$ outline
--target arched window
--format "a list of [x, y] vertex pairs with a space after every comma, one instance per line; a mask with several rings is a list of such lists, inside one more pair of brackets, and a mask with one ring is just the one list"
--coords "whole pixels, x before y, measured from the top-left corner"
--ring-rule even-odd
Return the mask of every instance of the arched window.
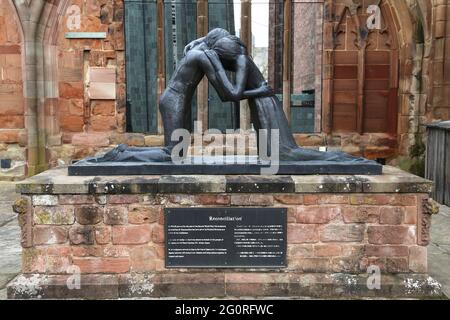
[[396, 33], [392, 16], [386, 2], [382, 0], [375, 6], [373, 1], [364, 0], [357, 3], [341, 0], [329, 1], [330, 15], [326, 24], [328, 39], [325, 50], [326, 64], [325, 69], [329, 71], [325, 79], [327, 90], [326, 95], [327, 105], [324, 106], [328, 132], [389, 133], [394, 134], [397, 128], [398, 54]]
[[[294, 132], [311, 132], [320, 131], [321, 99], [321, 66], [323, 5], [321, 1], [248, 0], [205, 0], [201, 1], [187, 0], [124, 0], [125, 8], [125, 22], [127, 94], [127, 130], [133, 132], [162, 133], [162, 124], [159, 118], [158, 99], [172, 75], [178, 61], [182, 58], [184, 46], [191, 41], [202, 36], [214, 28], [221, 27], [240, 37], [247, 46], [254, 60], [281, 100]], [[212, 86], [203, 81], [198, 87], [192, 103], [190, 117], [191, 121], [202, 120], [204, 129], [213, 128], [222, 130], [241, 128], [246, 129], [251, 128], [249, 113], [245, 102], [238, 103], [222, 102]]]

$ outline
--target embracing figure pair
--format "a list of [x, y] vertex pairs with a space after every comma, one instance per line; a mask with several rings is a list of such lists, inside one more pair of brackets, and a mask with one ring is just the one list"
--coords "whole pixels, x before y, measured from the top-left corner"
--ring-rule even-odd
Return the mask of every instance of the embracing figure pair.
[[[184, 56], [178, 63], [175, 71], [160, 99], [160, 107], [164, 129], [165, 147], [129, 147], [125, 145], [120, 145], [100, 158], [96, 158], [95, 162], [112, 161], [136, 161], [141, 162], [170, 161], [172, 148], [180, 141], [171, 141], [172, 133], [178, 128], [188, 128], [188, 116], [191, 111], [191, 102], [197, 86], [205, 75], [218, 94], [222, 101], [238, 101], [244, 99], [248, 99], [251, 115], [251, 121], [257, 133], [262, 129], [267, 129], [267, 149], [270, 153], [271, 130], [278, 130], [279, 136], [279, 159], [290, 161], [309, 161], [313, 160], [330, 161], [354, 161], [365, 160], [340, 152], [323, 152], [302, 148], [297, 146], [281, 104], [248, 53], [246, 47], [238, 37], [231, 35], [226, 30], [218, 28], [209, 32], [207, 36], [193, 41], [185, 47]], [[234, 84], [227, 78], [226, 70], [234, 73]]]

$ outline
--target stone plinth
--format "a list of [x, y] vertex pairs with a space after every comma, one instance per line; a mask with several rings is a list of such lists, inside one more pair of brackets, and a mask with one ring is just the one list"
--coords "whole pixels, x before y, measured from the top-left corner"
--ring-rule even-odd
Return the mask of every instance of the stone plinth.
[[[369, 296], [422, 297], [440, 295], [439, 285], [427, 276], [427, 250], [430, 219], [433, 207], [429, 195], [432, 188], [431, 182], [390, 167], [384, 167], [384, 175], [376, 176], [204, 176], [138, 176], [76, 177], [67, 175], [67, 169], [50, 170], [18, 184], [17, 189], [22, 195], [13, 208], [19, 215], [22, 232], [23, 260], [22, 273], [8, 285], [8, 298], [65, 297], [108, 298], [146, 296], [151, 297], [194, 297], [291, 296], [334, 297]], [[164, 207], [282, 207], [288, 209], [287, 250], [287, 267], [280, 269], [166, 269], [164, 261]], [[382, 273], [380, 290], [370, 290], [367, 286], [368, 266], [379, 266]], [[81, 289], [69, 289], [66, 283], [74, 280], [73, 271], [81, 270]]]

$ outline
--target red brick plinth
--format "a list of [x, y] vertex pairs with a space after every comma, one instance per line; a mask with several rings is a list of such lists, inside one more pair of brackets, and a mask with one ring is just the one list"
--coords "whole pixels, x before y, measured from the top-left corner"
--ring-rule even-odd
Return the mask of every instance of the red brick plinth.
[[[420, 297], [440, 294], [439, 285], [427, 276], [427, 251], [429, 224], [433, 207], [428, 195], [432, 187], [431, 182], [386, 166], [382, 176], [286, 176], [282, 177], [244, 176], [174, 176], [68, 177], [66, 169], [53, 169], [17, 185], [22, 196], [15, 202], [14, 209], [18, 213], [22, 232], [23, 259], [22, 274], [10, 283], [7, 294], [11, 298], [46, 298], [69, 297], [105, 298], [142, 296], [157, 297], [296, 296], [334, 297], [365, 296], [399, 296]], [[164, 233], [164, 207], [284, 207], [288, 209], [287, 249], [287, 267], [281, 269], [166, 269], [164, 261], [165, 248]], [[382, 273], [380, 289], [371, 289], [367, 284], [374, 266]], [[81, 289], [72, 288], [68, 283], [79, 280]], [[78, 269], [82, 276], [77, 280]]]

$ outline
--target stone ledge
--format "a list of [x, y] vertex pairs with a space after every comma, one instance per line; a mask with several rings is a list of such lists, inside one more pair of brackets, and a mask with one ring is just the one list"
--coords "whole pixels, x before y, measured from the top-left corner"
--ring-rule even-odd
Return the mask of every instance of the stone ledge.
[[157, 193], [219, 193], [223, 192], [246, 193], [292, 193], [295, 189], [295, 193], [430, 193], [432, 189], [432, 182], [405, 172], [394, 167], [384, 166], [382, 175], [373, 176], [351, 175], [321, 175], [299, 176], [254, 176], [250, 175], [242, 176], [208, 175], [169, 175], [157, 176], [153, 175], [143, 176], [102, 176], [86, 177], [68, 176], [67, 168], [57, 168], [46, 171], [17, 184], [16, 189], [18, 193], [27, 194], [134, 194]]
[[[103, 175], [107, 176], [116, 175], [151, 175], [155, 174], [174, 175], [214, 175], [218, 173], [228, 175], [258, 175], [271, 167], [269, 162], [259, 161], [255, 158], [251, 157], [241, 157], [237, 159], [231, 158], [220, 159], [220, 163], [214, 163], [218, 160], [214, 157], [206, 158], [198, 158], [194, 157], [180, 165], [169, 162], [109, 162], [95, 163], [83, 160], [69, 166], [68, 171], [69, 176], [88, 176]], [[276, 167], [277, 175], [302, 175], [323, 174], [378, 175], [382, 173], [382, 165], [370, 160], [365, 160], [358, 162], [307, 161], [280, 161]]]
[[428, 299], [445, 299], [442, 293], [440, 285], [433, 279], [427, 275], [413, 274], [382, 275], [380, 290], [369, 290], [366, 285], [369, 274], [330, 274], [312, 273], [308, 274], [292, 273], [222, 273], [218, 273], [126, 274], [113, 275], [107, 274], [86, 274], [81, 276], [81, 288], [69, 290], [66, 285], [69, 275], [21, 274], [8, 284], [7, 293], [9, 299], [79, 299], [156, 298], [170, 297], [177, 298], [219, 298], [248, 296], [253, 297], [301, 297], [324, 298], [405, 298]]

